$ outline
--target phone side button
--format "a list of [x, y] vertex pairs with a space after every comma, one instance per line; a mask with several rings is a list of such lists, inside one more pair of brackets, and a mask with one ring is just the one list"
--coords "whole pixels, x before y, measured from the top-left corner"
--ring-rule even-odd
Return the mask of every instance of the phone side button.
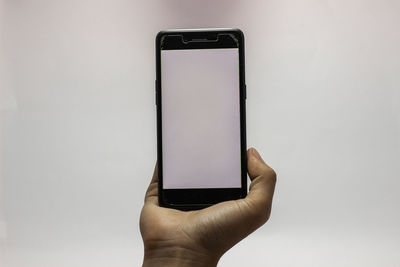
[[247, 86], [245, 83], [244, 88], [244, 94], [246, 100], [247, 98]]
[[158, 100], [157, 102], [158, 99], [157, 88], [157, 80], [155, 80], [155, 104], [157, 105]]

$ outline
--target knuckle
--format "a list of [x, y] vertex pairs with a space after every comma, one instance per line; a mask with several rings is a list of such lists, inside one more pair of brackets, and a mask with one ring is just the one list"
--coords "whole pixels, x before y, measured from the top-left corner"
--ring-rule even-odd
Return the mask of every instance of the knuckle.
[[275, 183], [276, 183], [277, 177], [277, 176], [276, 172], [272, 169], [271, 168], [270, 174], [271, 180]]
[[268, 220], [270, 216], [271, 206], [269, 202], [266, 198], [261, 198], [259, 199], [253, 200], [251, 204], [251, 210], [253, 214], [253, 217], [259, 221], [260, 225], [261, 225], [268, 221]]
[[277, 175], [275, 171], [271, 168], [268, 168], [265, 173], [265, 177], [269, 179], [273, 184], [275, 184], [277, 180]]

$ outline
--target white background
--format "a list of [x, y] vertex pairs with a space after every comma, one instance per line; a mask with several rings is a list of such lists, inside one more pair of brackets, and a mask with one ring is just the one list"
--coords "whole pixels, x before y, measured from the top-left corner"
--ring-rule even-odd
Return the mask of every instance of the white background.
[[138, 223], [144, 192], [152, 173], [156, 157], [156, 130], [154, 96], [155, 61], [154, 54], [154, 38], [159, 29], [198, 27], [240, 27], [246, 35], [246, 51], [248, 144], [257, 148], [279, 175], [271, 219], [266, 225], [236, 246], [221, 259], [220, 266], [400, 266], [400, 163], [400, 5], [398, 1], [325, 0], [319, 1], [255, 1], [131, 0], [55, 1], [1, 0], [0, 4], [1, 50], [0, 59], [1, 157], [0, 234], [1, 240], [0, 263], [2, 267], [91, 266], [139, 266], [142, 259], [142, 245]]

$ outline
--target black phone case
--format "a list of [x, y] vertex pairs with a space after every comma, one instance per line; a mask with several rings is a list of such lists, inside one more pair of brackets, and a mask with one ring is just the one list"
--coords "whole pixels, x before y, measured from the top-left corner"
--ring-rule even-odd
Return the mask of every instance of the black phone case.
[[[246, 92], [245, 75], [244, 52], [244, 36], [242, 31], [238, 29], [196, 29], [194, 30], [174, 30], [160, 31], [156, 37], [156, 76], [155, 87], [157, 114], [157, 139], [158, 183], [158, 195], [159, 205], [165, 207], [183, 210], [188, 210], [201, 209], [223, 201], [247, 197], [247, 158], [246, 153], [247, 149], [246, 140]], [[241, 153], [241, 164], [242, 168], [241, 178], [242, 188], [226, 189], [163, 189], [163, 181], [162, 136], [162, 127], [161, 107], [162, 103], [161, 94], [161, 49], [196, 49], [219, 48], [228, 48], [230, 47], [239, 48], [240, 97]], [[162, 42], [166, 38], [172, 38], [167, 42]], [[228, 41], [229, 35], [232, 41]]]

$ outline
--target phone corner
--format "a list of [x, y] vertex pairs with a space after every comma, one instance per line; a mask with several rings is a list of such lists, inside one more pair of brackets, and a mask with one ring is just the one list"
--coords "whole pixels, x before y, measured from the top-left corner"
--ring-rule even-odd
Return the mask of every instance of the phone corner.
[[167, 31], [165, 30], [161, 30], [156, 34], [155, 41], [157, 46], [159, 46], [161, 43], [162, 39], [167, 33]]
[[240, 40], [244, 41], [245, 38], [244, 33], [240, 28], [234, 28], [232, 29]]
[[163, 198], [161, 194], [160, 195], [160, 191], [159, 189], [158, 198], [158, 205], [161, 207], [165, 207], [165, 203]]
[[246, 198], [248, 193], [247, 190], [247, 184], [245, 189], [244, 187], [244, 189], [241, 194], [240, 197], [241, 198]]

